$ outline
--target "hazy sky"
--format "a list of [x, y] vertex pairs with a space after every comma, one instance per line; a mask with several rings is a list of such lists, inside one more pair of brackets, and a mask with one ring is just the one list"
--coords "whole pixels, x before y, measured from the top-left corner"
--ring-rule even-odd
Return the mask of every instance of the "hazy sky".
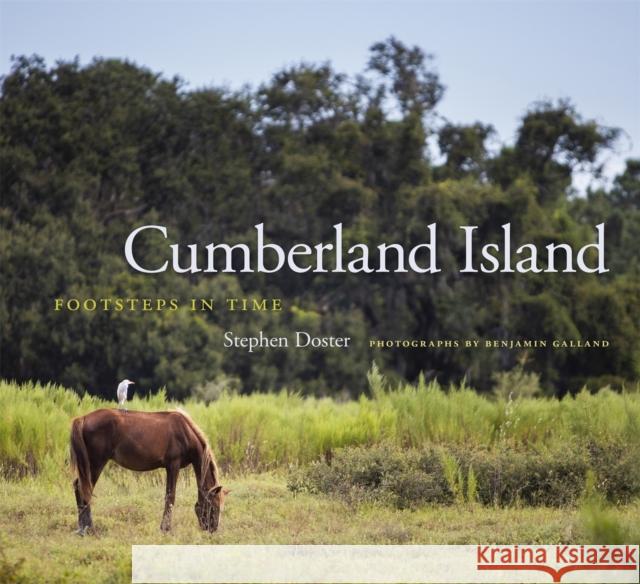
[[353, 74], [365, 67], [368, 46], [393, 34], [407, 44], [416, 44], [435, 56], [435, 64], [447, 90], [438, 112], [455, 122], [481, 121], [494, 124], [502, 141], [511, 142], [518, 119], [529, 104], [539, 99], [570, 97], [584, 116], [624, 129], [628, 135], [619, 143], [619, 154], [613, 157], [608, 171], [620, 169], [623, 158], [640, 155], [640, 2], [582, 0], [542, 2], [519, 1], [381, 2], [360, 1], [344, 2], [205, 2], [167, 1], [109, 2], [81, 1], [9, 2], [0, 0], [0, 73], [9, 71], [11, 54], [41, 54], [49, 63], [78, 55], [84, 64], [94, 56], [124, 57], [170, 76], [178, 74], [193, 87], [224, 84], [235, 88], [247, 83], [258, 85], [284, 65], [302, 61], [332, 61], [336, 69]]

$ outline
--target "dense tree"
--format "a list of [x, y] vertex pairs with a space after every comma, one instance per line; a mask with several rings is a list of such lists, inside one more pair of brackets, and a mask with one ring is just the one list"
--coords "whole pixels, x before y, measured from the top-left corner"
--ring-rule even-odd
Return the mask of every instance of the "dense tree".
[[[172, 396], [207, 395], [227, 384], [246, 392], [287, 387], [304, 393], [357, 395], [366, 390], [364, 373], [374, 358], [387, 372], [415, 379], [420, 373], [444, 382], [465, 379], [480, 389], [489, 389], [497, 372], [523, 366], [540, 374], [545, 390], [559, 394], [609, 383], [617, 387], [640, 378], [640, 268], [636, 244], [640, 238], [640, 162], [632, 159], [610, 189], [594, 188], [577, 198], [570, 185], [576, 169], [598, 176], [600, 157], [614, 142], [618, 132], [582, 118], [568, 102], [536, 104], [524, 114], [514, 142], [494, 154], [488, 146], [493, 127], [479, 122], [472, 125], [439, 124], [435, 111], [445, 90], [427, 55], [392, 38], [373, 45], [366, 71], [352, 78], [334, 71], [330, 64], [289, 66], [255, 90], [232, 91], [213, 88], [186, 91], [180, 79], [168, 79], [128, 62], [97, 59], [85, 67], [72, 60], [48, 68], [40, 57], [19, 57], [3, 80], [0, 104], [0, 277], [0, 317], [1, 351], [0, 376], [52, 380], [91, 392], [110, 396], [117, 378], [135, 378], [143, 392], [165, 385]], [[255, 223], [264, 221], [267, 237], [283, 245], [331, 239], [334, 223], [343, 222], [345, 245], [395, 243], [410, 247], [426, 240], [428, 223], [438, 222], [439, 274], [297, 274], [284, 270], [275, 274], [143, 275], [132, 271], [123, 260], [123, 241], [133, 228], [146, 223], [166, 224], [175, 242], [251, 242]], [[511, 222], [516, 243], [568, 243], [575, 247], [592, 242], [594, 224], [606, 222], [608, 274], [460, 274], [465, 249], [460, 225], [476, 225], [481, 241], [499, 241], [505, 222]], [[254, 296], [283, 297], [285, 306], [281, 313], [191, 312], [185, 307], [170, 311], [54, 311], [54, 298], [208, 298]], [[377, 349], [368, 347], [368, 339], [428, 339], [608, 338], [612, 345], [606, 351], [485, 349]], [[347, 335], [355, 339], [351, 350], [245, 352], [221, 347], [225, 330], [240, 334], [284, 335], [300, 329], [319, 335]], [[159, 264], [163, 251], [148, 239], [137, 249], [144, 262]], [[436, 133], [442, 164], [432, 161], [426, 140]]]
[[472, 125], [462, 126], [447, 123], [438, 131], [438, 144], [440, 151], [446, 158], [445, 164], [442, 166], [440, 174], [442, 178], [460, 178], [470, 175], [479, 178], [486, 172], [486, 162], [489, 155], [486, 143], [489, 137], [494, 134], [493, 126], [477, 123]]

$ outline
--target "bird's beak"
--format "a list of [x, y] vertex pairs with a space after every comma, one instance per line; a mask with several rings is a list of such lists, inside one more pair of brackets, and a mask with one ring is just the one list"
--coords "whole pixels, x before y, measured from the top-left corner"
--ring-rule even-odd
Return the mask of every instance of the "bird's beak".
[[130, 384], [135, 384], [135, 382], [130, 382]]

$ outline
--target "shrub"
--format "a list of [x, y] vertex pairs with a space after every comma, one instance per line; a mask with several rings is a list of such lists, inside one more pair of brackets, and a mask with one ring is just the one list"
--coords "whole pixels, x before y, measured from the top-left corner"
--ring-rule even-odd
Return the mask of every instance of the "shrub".
[[576, 503], [583, 491], [588, 466], [584, 455], [578, 451], [541, 452], [500, 449], [495, 451], [477, 450], [464, 453], [465, 464], [472, 466], [476, 475], [478, 500], [484, 504], [505, 505], [522, 504], [531, 505], [562, 506]]
[[330, 494], [350, 502], [377, 501], [403, 508], [426, 504], [475, 503], [504, 506], [519, 505], [542, 506], [564, 506], [577, 504], [584, 493], [586, 478], [592, 464], [597, 470], [591, 472], [596, 477], [608, 477], [600, 480], [602, 496], [612, 500], [623, 500], [622, 494], [628, 498], [639, 492], [634, 473], [630, 467], [632, 460], [621, 456], [617, 466], [612, 457], [599, 469], [599, 455], [570, 444], [563, 449], [548, 451], [522, 450], [501, 447], [495, 449], [448, 447], [431, 447], [423, 450], [399, 448], [389, 444], [368, 447], [345, 448], [337, 451], [331, 461], [317, 462], [295, 472], [290, 476], [289, 487], [292, 491]]
[[618, 504], [627, 503], [635, 497], [640, 496], [640, 447], [633, 444], [621, 445], [623, 444], [599, 443], [591, 442], [588, 447], [591, 465], [594, 470], [597, 491], [603, 495], [608, 501]]
[[[369, 448], [361, 447], [344, 448], [337, 451], [330, 462], [317, 462], [291, 474], [287, 486], [294, 492], [302, 491], [335, 495], [350, 503], [373, 501], [393, 504], [400, 508], [429, 503], [451, 503], [452, 495], [443, 479], [442, 466], [434, 462], [438, 457], [431, 451], [422, 456], [417, 450], [403, 450], [390, 444], [386, 443]], [[438, 473], [425, 472], [424, 465]]]
[[381, 495], [384, 500], [388, 500], [398, 508], [402, 509], [415, 507], [426, 504], [449, 504], [453, 501], [451, 492], [444, 488], [441, 481], [436, 477], [413, 468], [407, 468], [385, 477], [381, 486]]

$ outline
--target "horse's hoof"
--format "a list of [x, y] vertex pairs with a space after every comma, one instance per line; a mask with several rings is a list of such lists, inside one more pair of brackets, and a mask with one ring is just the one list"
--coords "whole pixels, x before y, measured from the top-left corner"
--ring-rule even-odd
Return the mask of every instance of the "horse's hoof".
[[79, 527], [74, 533], [82, 537], [94, 533], [94, 530], [93, 525], [84, 525], [86, 526]]

